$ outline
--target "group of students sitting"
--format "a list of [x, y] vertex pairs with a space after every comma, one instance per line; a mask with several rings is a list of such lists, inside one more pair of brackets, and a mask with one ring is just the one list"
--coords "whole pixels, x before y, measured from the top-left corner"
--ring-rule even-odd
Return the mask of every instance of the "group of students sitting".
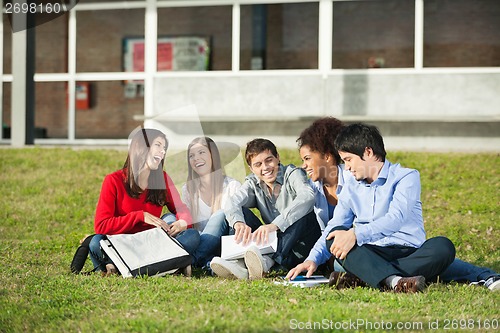
[[[346, 125], [331, 116], [316, 120], [302, 132], [297, 140], [303, 166], [283, 165], [275, 145], [269, 140], [260, 138], [247, 142], [245, 159], [252, 173], [242, 183], [224, 174], [218, 147], [212, 139], [205, 137], [195, 138], [187, 148], [188, 178], [182, 189], [182, 199], [163, 166], [169, 141], [161, 131], [141, 128], [132, 138], [124, 167], [104, 178], [95, 216], [95, 234], [90, 244], [90, 256], [95, 268], [108, 274], [117, 270], [100, 248], [100, 240], [107, 235], [137, 232], [160, 226], [178, 240], [192, 256], [194, 265], [222, 278], [259, 279], [272, 270], [288, 270], [287, 279], [293, 279], [305, 272], [308, 277], [321, 267], [331, 271], [330, 283], [338, 288], [365, 286], [399, 292], [416, 292], [424, 290], [427, 284], [438, 280], [444, 282], [457, 281], [482, 285], [492, 290], [500, 290], [500, 276], [494, 271], [456, 259], [454, 244], [445, 237], [426, 238], [422, 213], [420, 177], [418, 171], [388, 162], [382, 136], [376, 127], [361, 123]], [[273, 231], [277, 232], [277, 250], [271, 255], [262, 255], [256, 246], [249, 247], [241, 260], [225, 260], [220, 257], [221, 236], [234, 233], [236, 242], [246, 245], [250, 242], [265, 243]], [[163, 206], [168, 207], [169, 213], [162, 216]], [[260, 218], [253, 213], [258, 210]]]

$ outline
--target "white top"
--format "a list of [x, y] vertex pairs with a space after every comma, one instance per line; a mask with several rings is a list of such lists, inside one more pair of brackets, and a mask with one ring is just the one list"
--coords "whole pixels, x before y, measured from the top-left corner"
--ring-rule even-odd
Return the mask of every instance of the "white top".
[[[207, 205], [199, 196], [198, 199], [198, 213], [196, 217], [193, 216], [193, 228], [197, 230], [201, 233], [205, 227], [208, 221], [212, 214], [211, 206]], [[238, 190], [241, 185], [239, 181], [227, 176], [225, 176], [223, 187], [223, 191], [221, 201], [221, 209], [224, 209], [226, 207], [228, 199]], [[182, 198], [184, 202], [188, 207], [191, 211], [192, 206], [190, 197], [188, 193], [187, 186], [185, 183], [182, 188]]]

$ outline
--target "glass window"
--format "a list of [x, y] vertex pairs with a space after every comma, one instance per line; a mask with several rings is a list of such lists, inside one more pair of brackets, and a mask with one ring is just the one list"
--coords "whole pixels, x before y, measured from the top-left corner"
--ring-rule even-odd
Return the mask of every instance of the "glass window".
[[158, 71], [171, 70], [230, 70], [232, 55], [232, 6], [214, 6], [212, 7], [158, 8]]
[[12, 64], [11, 60], [12, 46], [12, 30], [10, 22], [8, 17], [5, 13], [3, 16], [3, 74], [12, 74]]
[[318, 3], [294, 3], [292, 4], [250, 5], [241, 6], [240, 68], [244, 70], [259, 69], [318, 69], [318, 41], [319, 7]]
[[[12, 84], [9, 82], [4, 82], [3, 85], [2, 115], [2, 139], [10, 139], [12, 134], [12, 123], [11, 104], [11, 100]], [[48, 128], [49, 124], [43, 118], [46, 114], [39, 114], [38, 109], [35, 109], [35, 121], [34, 138], [44, 138], [48, 137]], [[42, 92], [47, 94], [50, 89], [48, 90], [40, 88]], [[35, 108], [40, 108], [40, 106], [35, 106]], [[58, 97], [64, 98], [64, 96], [60, 96]], [[39, 84], [35, 87], [38, 88]], [[65, 123], [63, 126], [67, 126]]]
[[424, 7], [424, 67], [465, 67], [500, 66], [500, 0], [426, 0]]
[[67, 72], [68, 52], [68, 44], [67, 40], [68, 36], [68, 15], [63, 15], [35, 27], [35, 58], [36, 60], [35, 69], [37, 73], [60, 73]]
[[119, 81], [97, 81], [93, 82], [77, 82], [76, 95], [75, 138], [93, 138], [97, 139], [120, 138], [127, 138], [131, 131], [143, 123], [133, 119], [134, 115], [142, 115], [144, 110], [143, 85], [137, 85], [135, 92], [129, 84]]
[[2, 110], [2, 129], [3, 133], [2, 138], [10, 138], [10, 133], [12, 124], [11, 123], [11, 83], [9, 82], [7, 83], [3, 83], [3, 87]]
[[45, 129], [46, 136], [50, 138], [68, 138], [68, 123], [67, 98], [67, 82], [35, 82], [35, 127]]
[[381, 1], [367, 1], [333, 2], [333, 43], [332, 68], [352, 69], [385, 67], [390, 68], [403, 68], [414, 67], [414, 40], [415, 0], [385, 0]]
[[77, 42], [76, 53], [77, 72], [119, 72], [124, 70], [124, 39], [130, 37], [140, 37], [144, 38], [145, 14], [145, 9], [131, 9], [127, 10], [77, 11]]

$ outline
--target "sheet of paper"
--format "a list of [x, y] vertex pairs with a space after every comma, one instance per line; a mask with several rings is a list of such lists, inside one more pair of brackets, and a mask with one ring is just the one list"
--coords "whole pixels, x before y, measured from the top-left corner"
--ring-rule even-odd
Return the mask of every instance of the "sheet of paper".
[[245, 253], [249, 247], [253, 246], [257, 246], [260, 250], [262, 254], [270, 254], [276, 252], [277, 246], [277, 233], [278, 232], [274, 231], [269, 234], [269, 239], [267, 244], [262, 244], [258, 245], [253, 241], [243, 247], [242, 243], [238, 244], [234, 241], [235, 235], [222, 236], [221, 241], [221, 258], [228, 260], [243, 258]]

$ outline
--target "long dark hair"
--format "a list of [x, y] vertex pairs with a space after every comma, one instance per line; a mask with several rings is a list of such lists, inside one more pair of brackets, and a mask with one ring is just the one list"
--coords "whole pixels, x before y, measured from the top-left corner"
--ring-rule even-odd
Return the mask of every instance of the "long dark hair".
[[210, 152], [212, 161], [210, 178], [211, 176], [211, 185], [212, 199], [210, 204], [212, 212], [213, 213], [221, 208], [222, 195], [224, 182], [225, 178], [224, 171], [221, 164], [221, 160], [219, 150], [214, 141], [209, 137], [199, 137], [192, 140], [188, 146], [187, 153], [188, 175], [187, 182], [186, 184], [189, 196], [191, 200], [191, 213], [194, 218], [197, 218], [199, 208], [198, 205], [200, 181], [199, 176], [192, 168], [189, 160], [190, 150], [194, 145], [199, 144], [205, 146]]
[[[141, 128], [133, 135], [129, 146], [129, 150], [127, 158], [123, 166], [123, 171], [125, 175], [125, 187], [128, 195], [134, 198], [138, 198], [143, 191], [138, 183], [139, 172], [144, 168], [151, 145], [154, 140], [160, 137], [164, 139], [166, 143], [166, 150], [168, 147], [168, 141], [164, 133], [158, 130]], [[166, 184], [163, 172], [164, 160], [163, 158], [157, 170], [151, 170], [148, 180], [147, 196], [145, 201], [160, 206], [164, 206], [166, 202]]]

